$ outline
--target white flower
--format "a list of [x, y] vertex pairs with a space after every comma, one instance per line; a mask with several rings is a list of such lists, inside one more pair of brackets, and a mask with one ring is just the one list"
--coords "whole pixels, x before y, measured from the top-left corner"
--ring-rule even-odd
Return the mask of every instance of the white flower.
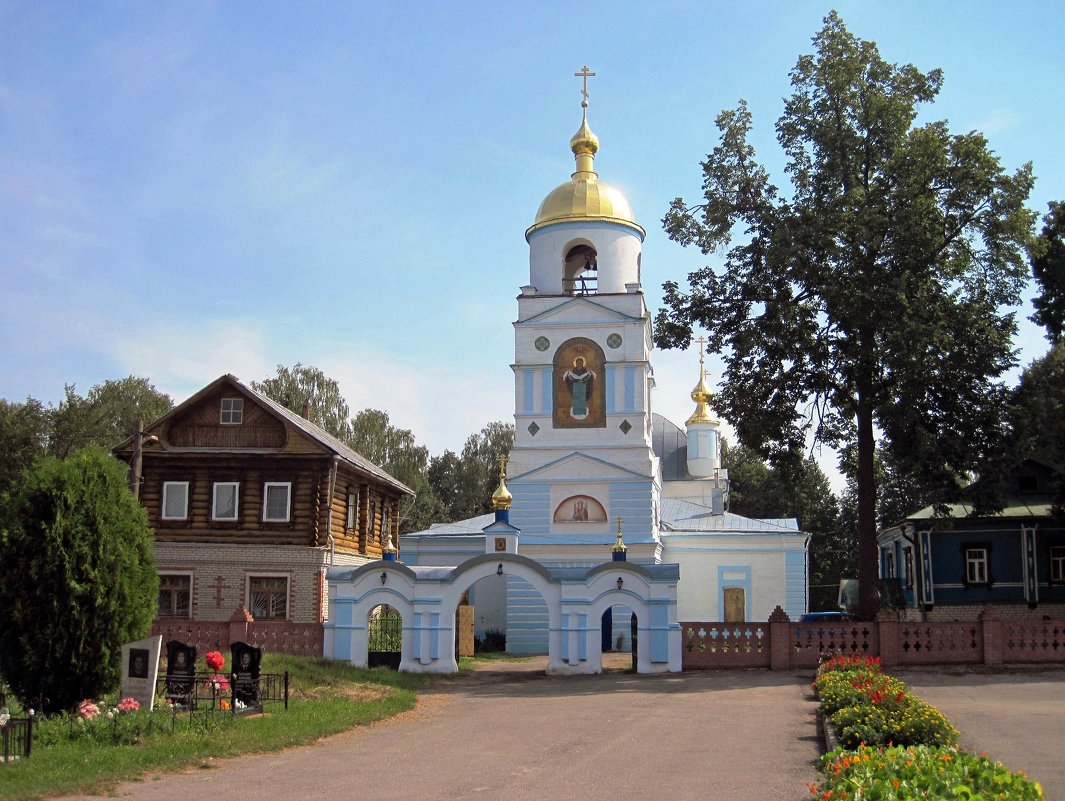
[[109, 712], [108, 710], [107, 716], [110, 720], [114, 718], [114, 710], [110, 710]]

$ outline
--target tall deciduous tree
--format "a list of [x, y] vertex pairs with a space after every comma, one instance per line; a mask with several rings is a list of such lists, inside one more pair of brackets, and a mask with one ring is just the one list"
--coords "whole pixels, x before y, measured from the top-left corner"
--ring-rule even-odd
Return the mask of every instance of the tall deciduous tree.
[[49, 452], [60, 458], [65, 458], [79, 449], [91, 444], [106, 448], [114, 447], [135, 432], [138, 420], [147, 423], [159, 418], [174, 406], [170, 396], [157, 390], [148, 378], [131, 376], [122, 379], [105, 381], [92, 387], [84, 398], [78, 394], [73, 384], [65, 386], [65, 398], [52, 412], [52, 426], [50, 436]]
[[898, 464], [943, 495], [957, 490], [957, 476], [989, 448], [1007, 394], [997, 379], [1013, 362], [1014, 314], [1001, 310], [1016, 306], [1025, 280], [1034, 216], [1024, 206], [1033, 182], [1030, 165], [1007, 175], [979, 132], [951, 136], [944, 121], [914, 126], [919, 105], [933, 100], [941, 87], [942, 73], [884, 62], [875, 43], [855, 38], [833, 11], [814, 40], [815, 54], [801, 56], [791, 74], [793, 92], [775, 129], [787, 158], [790, 196], [774, 187], [747, 140], [752, 121], [745, 104], [718, 116], [721, 142], [702, 164], [704, 203], [692, 205], [677, 197], [663, 221], [670, 238], [708, 253], [730, 243], [735, 225], [744, 227], [744, 242], [729, 250], [722, 275], [708, 267], [689, 275], [690, 292], [669, 281], [665, 286], [665, 306], [656, 319], [656, 341], [663, 347], [688, 346], [694, 325], [707, 330], [713, 350], [724, 353], [726, 371], [718, 405], [743, 442], [774, 458], [792, 454], [813, 439], [834, 446], [856, 440], [861, 608], [868, 615], [877, 609], [875, 445], [878, 431]]
[[3, 611], [3, 634], [0, 638], [0, 668], [7, 683], [24, 704], [52, 712], [71, 708], [82, 698], [94, 697], [117, 684], [121, 644], [144, 637], [156, 611], [158, 584], [152, 553], [152, 533], [145, 512], [128, 490], [125, 465], [93, 445], [62, 461], [48, 456], [37, 462], [6, 495], [0, 496], [0, 607]]
[[0, 399], [0, 494], [12, 486], [37, 457], [45, 452], [51, 428], [50, 412], [39, 400], [28, 398], [24, 403], [14, 403]]
[[277, 365], [277, 375], [251, 384], [252, 388], [292, 411], [301, 414], [306, 403], [308, 410], [308, 419], [338, 439], [347, 443], [351, 440], [350, 410], [335, 380], [327, 376], [318, 368], [298, 363], [291, 368]]
[[1055, 343], [1061, 342], [1065, 335], [1065, 202], [1050, 202], [1048, 214], [1043, 218], [1044, 226], [1032, 252], [1032, 272], [1040, 287], [1040, 293], [1033, 301], [1036, 312], [1031, 319], [1046, 328], [1048, 338]]
[[491, 510], [491, 497], [499, 482], [499, 458], [508, 454], [513, 445], [514, 437], [514, 425], [498, 421], [487, 424], [480, 432], [468, 436], [460, 456], [450, 451], [432, 459], [428, 471], [429, 482], [446, 510], [448, 520], [453, 521], [478, 516]]

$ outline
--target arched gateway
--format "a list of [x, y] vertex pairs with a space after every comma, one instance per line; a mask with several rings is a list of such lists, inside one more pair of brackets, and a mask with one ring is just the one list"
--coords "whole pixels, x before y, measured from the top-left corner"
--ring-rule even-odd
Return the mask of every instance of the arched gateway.
[[397, 561], [393, 552], [384, 559], [355, 568], [340, 567], [329, 570], [329, 616], [325, 626], [324, 656], [367, 666], [369, 621], [373, 608], [388, 604], [402, 616], [402, 649], [399, 667], [404, 671], [445, 673], [458, 671], [455, 655], [455, 613], [467, 589], [482, 579], [504, 581], [507, 576], [518, 576], [535, 587], [548, 608], [548, 673], [588, 674], [602, 672], [602, 618], [605, 611], [618, 604], [630, 608], [638, 620], [637, 673], [677, 672], [681, 670], [681, 632], [677, 620], [677, 586], [680, 568], [675, 564], [640, 565], [627, 563], [620, 535], [611, 560], [590, 568], [550, 568], [517, 553], [519, 531], [508, 523], [508, 510], [497, 505], [496, 520], [484, 529], [487, 552], [453, 567], [409, 567]]

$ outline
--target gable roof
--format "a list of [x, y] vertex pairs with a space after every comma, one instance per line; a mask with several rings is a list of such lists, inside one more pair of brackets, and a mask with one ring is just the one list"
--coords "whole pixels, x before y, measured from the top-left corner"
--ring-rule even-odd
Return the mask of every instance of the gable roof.
[[[235, 375], [225, 374], [170, 410], [167, 414], [154, 421], [145, 429], [146, 433], [158, 427], [177, 414], [199, 402], [202, 398], [214, 392], [222, 384], [230, 385], [266, 409], [276, 417], [289, 424], [348, 464], [378, 479], [405, 494], [415, 495], [415, 491], [314, 423], [306, 419], [240, 381]], [[132, 436], [115, 447], [113, 451], [125, 451], [132, 447]]]

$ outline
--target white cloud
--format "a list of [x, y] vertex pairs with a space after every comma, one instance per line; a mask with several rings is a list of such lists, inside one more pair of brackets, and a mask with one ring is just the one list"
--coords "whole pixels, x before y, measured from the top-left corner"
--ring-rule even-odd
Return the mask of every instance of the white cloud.
[[1005, 132], [1017, 127], [1021, 121], [1018, 115], [1010, 109], [997, 109], [988, 116], [976, 123], [973, 127], [973, 129], [989, 136]]

